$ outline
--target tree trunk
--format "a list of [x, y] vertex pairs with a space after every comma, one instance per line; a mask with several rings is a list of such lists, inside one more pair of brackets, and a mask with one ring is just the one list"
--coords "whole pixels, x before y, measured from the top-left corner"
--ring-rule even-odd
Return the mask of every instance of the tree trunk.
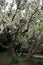
[[11, 46], [10, 51], [12, 56], [15, 57], [16, 57], [16, 53], [14, 48], [12, 47]]

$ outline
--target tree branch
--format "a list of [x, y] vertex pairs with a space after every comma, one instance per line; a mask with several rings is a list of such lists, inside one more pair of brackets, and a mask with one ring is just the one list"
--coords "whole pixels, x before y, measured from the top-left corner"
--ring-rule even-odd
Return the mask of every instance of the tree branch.
[[1, 47], [9, 49], [13, 44], [7, 45], [9, 46], [3, 45], [1, 42], [0, 45]]
[[29, 20], [27, 24], [27, 29], [24, 31], [20, 33], [24, 33], [28, 32], [29, 27], [29, 23], [31, 23], [31, 20], [33, 16], [38, 10], [38, 8], [34, 11], [35, 12], [31, 14], [33, 15], [31, 15]]

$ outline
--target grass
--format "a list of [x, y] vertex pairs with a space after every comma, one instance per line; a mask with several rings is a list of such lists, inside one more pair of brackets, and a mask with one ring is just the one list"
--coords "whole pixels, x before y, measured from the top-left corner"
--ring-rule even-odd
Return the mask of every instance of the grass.
[[43, 65], [43, 59], [32, 58], [31, 60], [31, 64], [32, 63], [36, 65], [38, 64], [39, 65]]
[[[21, 55], [22, 56], [18, 56], [14, 59], [15, 58], [11, 58], [11, 56], [10, 52], [0, 52], [0, 65], [18, 65], [18, 60], [16, 59], [25, 59], [25, 56]], [[32, 58], [30, 63], [34, 65], [43, 65], [43, 59], [40, 59]]]
[[10, 56], [10, 53], [8, 52], [0, 52], [0, 59], [5, 59], [5, 58]]

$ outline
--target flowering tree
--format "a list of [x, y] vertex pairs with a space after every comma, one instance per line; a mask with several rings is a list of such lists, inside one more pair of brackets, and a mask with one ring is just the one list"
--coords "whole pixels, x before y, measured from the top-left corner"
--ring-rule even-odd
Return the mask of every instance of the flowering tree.
[[[26, 55], [26, 60], [20, 60], [19, 64], [21, 65], [22, 64], [26, 64], [26, 61], [29, 61], [34, 54], [39, 52], [43, 49], [41, 48], [43, 41], [43, 31], [42, 26], [43, 28], [43, 23], [42, 16], [43, 18], [42, 12], [43, 14], [42, 8], [40, 4], [38, 4], [38, 2], [34, 0], [35, 1], [31, 1], [31, 3], [27, 0], [16, 0], [15, 2], [17, 7], [15, 11], [13, 8], [14, 8], [14, 0], [13, 1], [10, 5], [8, 11], [5, 11], [8, 4], [8, 3], [3, 2], [4, 3], [4, 7], [1, 3], [0, 7], [1, 5], [0, 10], [0, 46], [4, 47], [5, 48], [9, 49], [9, 51], [11, 51], [12, 56], [15, 57], [16, 57], [17, 53], [20, 54], [20, 51], [22, 54], [23, 49], [22, 51], [22, 47], [28, 48], [28, 51]], [[31, 39], [31, 43], [29, 42]], [[2, 3], [2, 0], [0, 2]]]

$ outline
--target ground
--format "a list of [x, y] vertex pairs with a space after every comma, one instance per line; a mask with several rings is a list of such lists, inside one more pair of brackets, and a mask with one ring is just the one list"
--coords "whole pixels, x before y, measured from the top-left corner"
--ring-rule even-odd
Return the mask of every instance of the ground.
[[[10, 53], [11, 52], [0, 52], [0, 65], [18, 65], [18, 63], [17, 59], [24, 59], [26, 57], [22, 55], [21, 56], [17, 56], [17, 57], [16, 61], [13, 57], [13, 60], [12, 57]], [[27, 65], [43, 65], [43, 59], [40, 59], [32, 58], [30, 63]], [[21, 63], [21, 65], [22, 65], [22, 64]], [[25, 65], [26, 65], [26, 64], [25, 63]]]

